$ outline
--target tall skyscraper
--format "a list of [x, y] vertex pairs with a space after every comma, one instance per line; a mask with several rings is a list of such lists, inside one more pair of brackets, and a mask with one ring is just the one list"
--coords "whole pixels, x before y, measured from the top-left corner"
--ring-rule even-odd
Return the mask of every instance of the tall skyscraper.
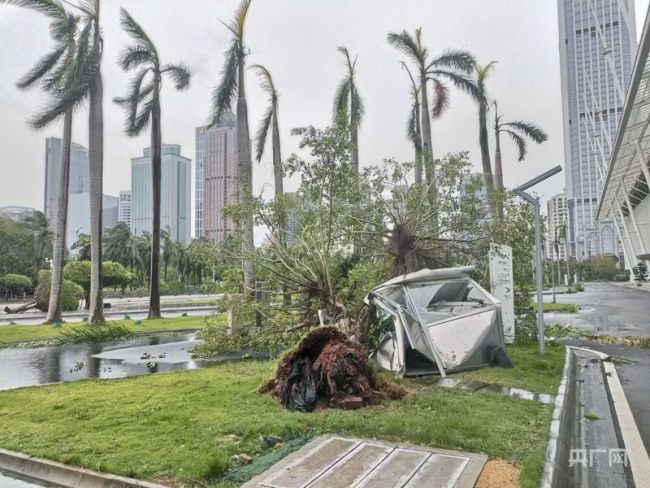
[[611, 220], [597, 221], [596, 214], [606, 175], [613, 143], [622, 111], [636, 52], [635, 13], [633, 0], [558, 0], [564, 131], [566, 188], [569, 210], [569, 232], [570, 254], [580, 259], [602, 254], [620, 254], [614, 224]]
[[562, 225], [568, 225], [568, 207], [566, 194], [559, 194], [550, 198], [547, 202], [548, 231], [547, 240], [547, 257], [562, 260], [566, 259], [566, 248], [563, 241], [559, 246], [556, 254], [554, 244], [556, 237], [560, 237], [560, 229]]
[[224, 206], [237, 202], [238, 168], [237, 162], [236, 131], [236, 120], [233, 114], [227, 114], [220, 123], [211, 128], [199, 126], [196, 131], [195, 212], [195, 237], [205, 236], [214, 242], [220, 242], [225, 236], [234, 231], [234, 225], [232, 221], [224, 217]]
[[[161, 230], [169, 232], [171, 239], [184, 244], [189, 244], [191, 236], [191, 160], [181, 156], [181, 145], [172, 145], [162, 144], [161, 222]], [[132, 158], [131, 230], [134, 234], [139, 235], [152, 230], [152, 210], [153, 203], [151, 173], [151, 148], [145, 148], [142, 157]]]
[[[53, 222], [53, 209], [56, 209], [59, 192], [59, 183], [61, 164], [62, 139], [52, 137], [46, 139], [45, 177], [44, 198], [44, 212], [49, 221]], [[89, 181], [89, 168], [88, 151], [85, 147], [73, 142], [71, 147], [70, 168], [69, 195], [89, 192], [90, 188]]]
[[127, 226], [131, 227], [132, 198], [132, 194], [130, 190], [128, 191], [120, 191], [119, 195], [118, 216], [118, 222], [124, 222]]

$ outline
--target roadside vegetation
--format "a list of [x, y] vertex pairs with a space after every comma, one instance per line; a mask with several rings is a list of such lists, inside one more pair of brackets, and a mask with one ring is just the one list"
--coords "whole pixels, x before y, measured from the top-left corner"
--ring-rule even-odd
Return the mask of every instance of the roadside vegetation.
[[564, 313], [574, 314], [579, 312], [580, 308], [577, 304], [564, 303], [560, 303], [544, 302], [544, 312], [547, 313], [551, 312]]

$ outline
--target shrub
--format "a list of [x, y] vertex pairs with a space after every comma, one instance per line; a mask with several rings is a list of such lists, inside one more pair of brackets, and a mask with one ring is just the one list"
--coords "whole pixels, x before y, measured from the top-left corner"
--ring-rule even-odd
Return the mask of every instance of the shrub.
[[[42, 311], [47, 312], [49, 307], [50, 290], [51, 282], [51, 272], [46, 270], [41, 270], [38, 275], [37, 285], [34, 294], [34, 298], [37, 303], [37, 308]], [[84, 295], [83, 289], [74, 282], [64, 279], [62, 285], [62, 311], [73, 311], [78, 309], [78, 302]]]
[[0, 293], [3, 293], [5, 297], [10, 296], [19, 296], [31, 292], [32, 288], [32, 283], [30, 278], [26, 276], [17, 274], [6, 274], [0, 278]]
[[574, 286], [575, 291], [580, 292], [584, 291], [584, 287], [581, 282], [580, 284], [579, 282], [577, 283], [575, 283]]

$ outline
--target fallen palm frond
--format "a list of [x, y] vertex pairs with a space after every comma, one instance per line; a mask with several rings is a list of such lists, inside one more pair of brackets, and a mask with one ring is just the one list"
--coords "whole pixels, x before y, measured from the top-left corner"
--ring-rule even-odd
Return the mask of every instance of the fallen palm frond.
[[590, 333], [574, 326], [568, 326], [559, 324], [555, 324], [550, 326], [545, 327], [545, 333], [547, 340], [554, 340], [566, 338], [570, 338], [588, 340], [606, 344], [612, 344], [633, 347], [650, 349], [650, 338], [646, 337], [623, 336], [601, 335]]
[[82, 327], [78, 327], [66, 329], [65, 328], [60, 331], [61, 336], [57, 337], [55, 340], [58, 344], [71, 343], [98, 342], [108, 341], [123, 338], [130, 338], [136, 335], [128, 326], [113, 322], [108, 323], [88, 325]]

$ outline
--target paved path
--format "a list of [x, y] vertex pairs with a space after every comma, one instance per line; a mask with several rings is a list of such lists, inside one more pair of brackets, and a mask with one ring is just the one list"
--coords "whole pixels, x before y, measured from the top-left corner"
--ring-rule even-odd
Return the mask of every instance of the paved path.
[[348, 438], [324, 436], [312, 441], [259, 476], [245, 484], [241, 488], [340, 488], [344, 487], [367, 488], [423, 488], [472, 488], [487, 460], [487, 455], [409, 446], [401, 446], [389, 443]]
[[[591, 332], [619, 336], [650, 336], [650, 296], [647, 291], [623, 286], [619, 284], [593, 282], [595, 283], [584, 283], [585, 291], [573, 294], [557, 295], [557, 303], [571, 303], [579, 305], [582, 310], [577, 314], [559, 314], [553, 313], [545, 314], [545, 319], [547, 324], [559, 323], [581, 327]], [[547, 295], [544, 300], [551, 301]]]

